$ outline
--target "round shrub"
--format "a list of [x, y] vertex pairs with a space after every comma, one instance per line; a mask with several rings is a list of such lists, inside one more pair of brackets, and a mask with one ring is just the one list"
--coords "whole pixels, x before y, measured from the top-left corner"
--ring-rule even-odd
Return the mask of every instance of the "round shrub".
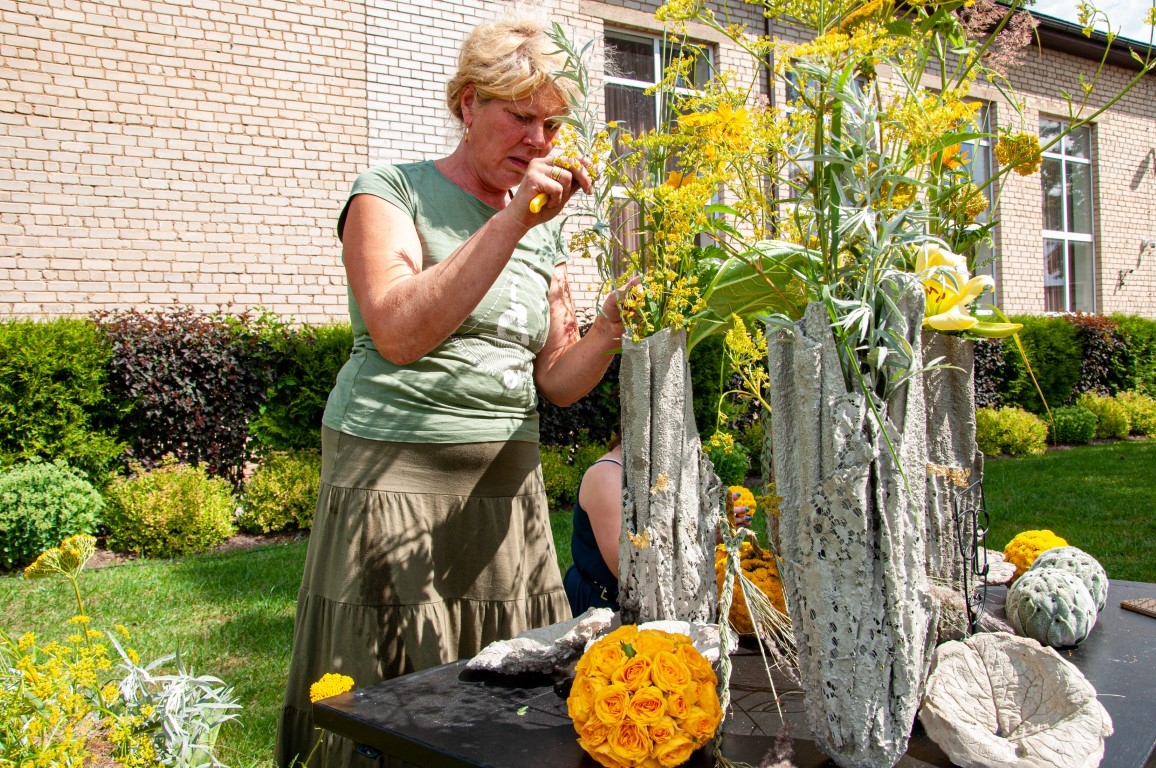
[[169, 557], [206, 551], [225, 541], [233, 533], [232, 520], [234, 508], [231, 483], [222, 478], [210, 477], [203, 468], [179, 463], [169, 457], [159, 467], [146, 470], [135, 464], [133, 477], [115, 479], [106, 490], [107, 507], [105, 521], [110, 530], [108, 545], [114, 550], [155, 557]]
[[1053, 410], [1054, 430], [1052, 424], [1048, 424], [1048, 440], [1054, 444], [1088, 444], [1095, 435], [1097, 419], [1095, 414], [1086, 408], [1079, 406], [1062, 406]]
[[1125, 391], [1117, 394], [1115, 398], [1127, 413], [1131, 426], [1131, 433], [1152, 437], [1156, 436], [1156, 399], [1137, 391]]
[[1047, 426], [1043, 420], [1033, 414], [1016, 407], [1009, 406], [1001, 408], [981, 408], [976, 410], [976, 441], [982, 453], [991, 456], [1004, 454], [1015, 456], [1040, 454], [1046, 452]]
[[102, 496], [84, 476], [61, 461], [51, 463], [36, 460], [19, 463], [0, 476], [0, 568], [15, 568], [33, 562], [40, 553], [59, 545], [62, 540], [77, 534], [92, 534], [99, 523], [104, 506]]
[[264, 533], [294, 529], [307, 529], [311, 528], [319, 490], [321, 466], [321, 455], [317, 452], [308, 449], [273, 453], [264, 459], [245, 485], [243, 499], [237, 525], [243, 531], [251, 533]]
[[1089, 392], [1084, 392], [1077, 399], [1076, 404], [1089, 410], [1096, 415], [1097, 421], [1095, 435], [1099, 439], [1110, 438], [1127, 438], [1131, 431], [1131, 426], [1126, 408], [1114, 398], [1099, 395]]

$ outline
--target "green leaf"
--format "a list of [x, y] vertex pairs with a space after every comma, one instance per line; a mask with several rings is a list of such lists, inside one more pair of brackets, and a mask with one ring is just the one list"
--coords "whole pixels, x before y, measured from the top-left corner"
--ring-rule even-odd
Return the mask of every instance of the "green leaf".
[[688, 352], [699, 342], [717, 332], [725, 331], [732, 315], [748, 318], [756, 314], [780, 314], [795, 318], [799, 317], [804, 299], [802, 282], [797, 277], [799, 267], [812, 256], [807, 250], [797, 245], [780, 241], [762, 241], [750, 252], [725, 259], [703, 290], [704, 310], [691, 319], [688, 329]]

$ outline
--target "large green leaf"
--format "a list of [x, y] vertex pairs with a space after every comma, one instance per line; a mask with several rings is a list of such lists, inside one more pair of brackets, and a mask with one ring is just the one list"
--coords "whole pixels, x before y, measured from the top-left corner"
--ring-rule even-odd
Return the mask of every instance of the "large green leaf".
[[781, 241], [761, 241], [749, 252], [724, 259], [703, 290], [704, 310], [693, 317], [688, 326], [688, 350], [704, 339], [717, 332], [725, 332], [732, 315], [736, 314], [745, 320], [757, 314], [781, 314], [796, 319], [800, 317], [805, 301], [800, 269], [813, 255], [801, 246]]

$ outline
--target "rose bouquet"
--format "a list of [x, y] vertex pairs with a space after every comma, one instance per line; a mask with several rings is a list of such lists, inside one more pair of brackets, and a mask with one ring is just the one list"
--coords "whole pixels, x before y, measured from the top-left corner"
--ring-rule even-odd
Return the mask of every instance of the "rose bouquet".
[[611, 768], [671, 768], [687, 761], [694, 750], [712, 740], [723, 715], [717, 691], [717, 678], [711, 665], [685, 635], [625, 625], [595, 642], [579, 660], [567, 705], [581, 747], [602, 765]]

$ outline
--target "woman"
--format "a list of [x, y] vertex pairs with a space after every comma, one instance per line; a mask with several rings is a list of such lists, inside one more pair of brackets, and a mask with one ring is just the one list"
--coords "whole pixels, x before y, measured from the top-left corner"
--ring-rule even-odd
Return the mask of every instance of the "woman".
[[[564, 578], [564, 585], [572, 614], [576, 616], [593, 607], [606, 607], [618, 611], [618, 583], [619, 547], [623, 517], [622, 503], [623, 469], [622, 447], [618, 436], [610, 441], [608, 452], [588, 467], [580, 482], [573, 512], [571, 551], [573, 561]], [[747, 506], [733, 506], [736, 526], [749, 527], [752, 516]], [[739, 498], [739, 493], [731, 493], [732, 500]]]
[[[615, 293], [608, 296], [590, 330], [580, 337], [566, 277], [566, 252], [556, 218], [576, 190], [592, 191], [584, 164], [554, 165], [550, 154], [569, 83], [550, 76], [564, 66], [537, 18], [513, 17], [476, 28], [463, 45], [456, 74], [447, 86], [447, 103], [464, 130], [454, 153], [436, 160], [370, 169], [357, 178], [337, 225], [349, 287], [354, 348], [332, 391], [323, 418], [322, 484], [298, 603], [293, 656], [277, 745], [280, 766], [305, 758], [316, 740], [307, 688], [328, 671], [352, 676], [357, 687], [473, 655], [490, 642], [565, 619], [570, 615], [556, 563], [539, 460], [535, 385], [550, 401], [566, 406], [596, 386], [619, 345], [622, 328]], [[326, 766], [357, 764], [350, 741], [328, 738]], [[536, 214], [529, 203], [541, 192], [548, 200]]]

